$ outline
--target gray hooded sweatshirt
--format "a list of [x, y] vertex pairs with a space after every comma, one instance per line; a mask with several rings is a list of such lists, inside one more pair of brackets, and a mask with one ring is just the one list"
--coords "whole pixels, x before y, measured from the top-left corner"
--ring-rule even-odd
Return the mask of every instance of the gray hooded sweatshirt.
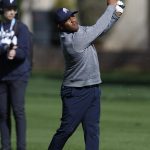
[[100, 75], [99, 63], [96, 50], [93, 44], [92, 43], [96, 38], [104, 34], [118, 19], [118, 18], [115, 14], [115, 6], [111, 5], [109, 5], [104, 13], [97, 21], [94, 25], [90, 26], [79, 26], [79, 28], [77, 32], [69, 33], [71, 32], [61, 32], [60, 35], [61, 46], [62, 46], [65, 62], [65, 69], [63, 83], [64, 86], [76, 87], [80, 87], [92, 85], [99, 84], [102, 82]]

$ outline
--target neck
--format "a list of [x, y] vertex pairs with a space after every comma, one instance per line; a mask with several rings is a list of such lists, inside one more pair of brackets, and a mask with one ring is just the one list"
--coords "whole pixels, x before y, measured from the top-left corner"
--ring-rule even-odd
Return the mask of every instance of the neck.
[[14, 19], [16, 18], [14, 18], [11, 20], [10, 20], [3, 16], [2, 18], [2, 22], [5, 23], [12, 23], [10, 22]]

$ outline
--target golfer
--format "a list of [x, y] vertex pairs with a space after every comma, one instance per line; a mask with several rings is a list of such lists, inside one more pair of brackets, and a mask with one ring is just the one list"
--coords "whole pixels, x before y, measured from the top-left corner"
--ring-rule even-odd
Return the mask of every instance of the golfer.
[[107, 4], [107, 8], [103, 15], [99, 18], [95, 24], [91, 26], [80, 26], [75, 15], [79, 11], [71, 11], [66, 8], [59, 8], [56, 12], [56, 19], [60, 33], [60, 39], [65, 61], [65, 68], [64, 77], [61, 89], [62, 109], [62, 113], [61, 124], [59, 128], [54, 135], [50, 144], [47, 150], [62, 150], [68, 138], [72, 135], [81, 122], [83, 129], [84, 133], [85, 145], [85, 150], [99, 150], [100, 124], [100, 99], [101, 93], [99, 85], [102, 82], [100, 76], [99, 63], [96, 50], [93, 44], [92, 44], [94, 40], [104, 34], [120, 17], [123, 12], [124, 5], [121, 1], [113, 0], [106, 0]]

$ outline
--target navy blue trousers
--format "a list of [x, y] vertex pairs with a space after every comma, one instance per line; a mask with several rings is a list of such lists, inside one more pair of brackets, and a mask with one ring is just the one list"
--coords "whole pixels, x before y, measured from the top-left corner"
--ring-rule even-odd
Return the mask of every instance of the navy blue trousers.
[[11, 148], [11, 126], [10, 113], [10, 109], [12, 109], [14, 116], [16, 127], [17, 146], [17, 150], [25, 150], [25, 146], [26, 144], [25, 140], [26, 136], [26, 128], [25, 111], [24, 104], [25, 106], [25, 101], [24, 99], [25, 95], [25, 91], [27, 84], [27, 82], [25, 81], [21, 81], [15, 80], [17, 81], [0, 81], [0, 130], [1, 142], [2, 150], [10, 150]]
[[100, 90], [99, 85], [93, 85], [95, 86], [79, 87], [68, 87], [62, 86], [61, 93], [62, 103], [63, 105], [61, 123], [60, 128], [58, 129], [53, 137], [48, 149], [49, 150], [62, 150], [65, 144], [68, 139], [74, 132], [81, 122], [82, 123], [83, 131], [84, 131], [85, 147], [86, 150], [99, 150], [99, 135], [100, 111]]

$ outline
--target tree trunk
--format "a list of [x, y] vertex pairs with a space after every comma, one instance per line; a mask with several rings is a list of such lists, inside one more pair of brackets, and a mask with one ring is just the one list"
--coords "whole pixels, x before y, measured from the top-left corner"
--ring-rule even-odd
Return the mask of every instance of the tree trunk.
[[106, 7], [106, 1], [104, 0], [77, 0], [77, 5], [79, 9], [79, 18], [82, 25], [91, 25], [95, 23], [97, 19], [101, 16], [104, 11], [104, 10]]
[[30, 0], [24, 0], [26, 1], [22, 1], [21, 5], [22, 3], [22, 8], [21, 6], [22, 10], [22, 19], [24, 23], [28, 26], [31, 31], [32, 31], [32, 7], [31, 9], [32, 5], [32, 1]]

